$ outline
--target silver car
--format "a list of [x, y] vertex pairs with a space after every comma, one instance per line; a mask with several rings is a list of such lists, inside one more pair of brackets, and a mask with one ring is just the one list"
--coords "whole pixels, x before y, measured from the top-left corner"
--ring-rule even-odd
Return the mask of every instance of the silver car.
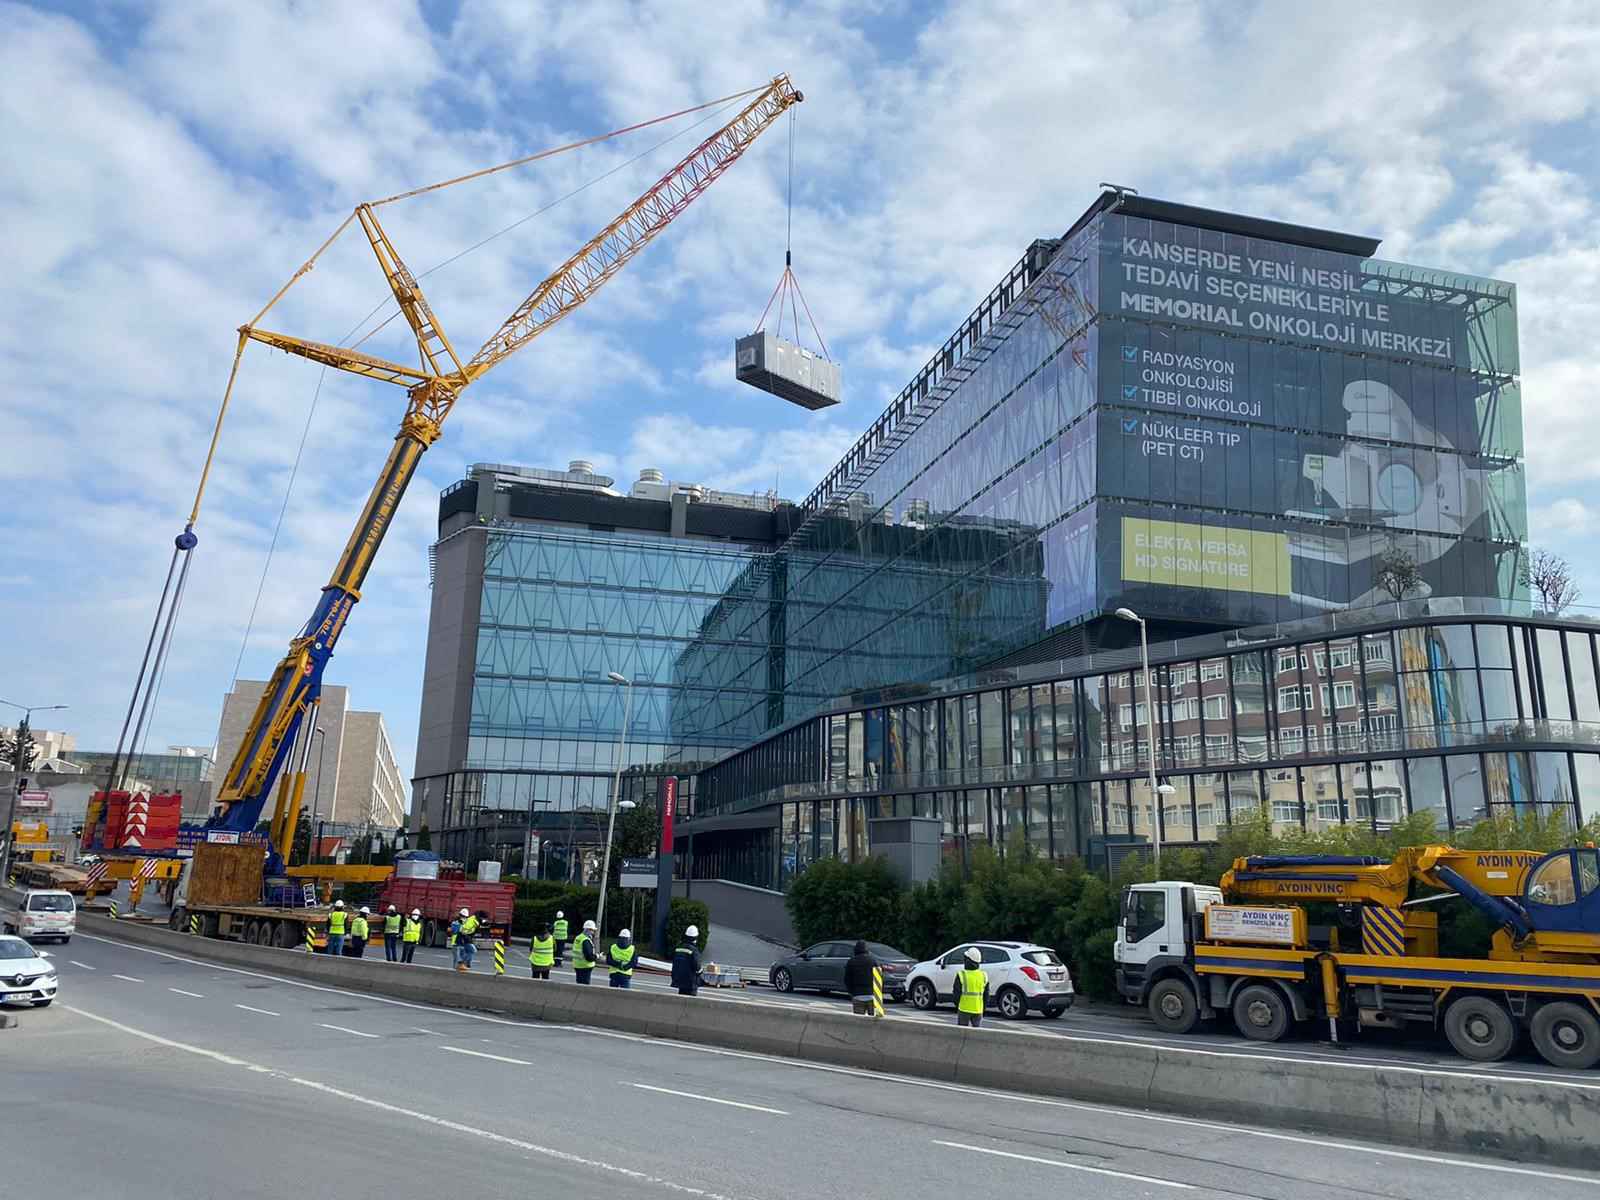
[[47, 953], [37, 950], [21, 937], [0, 934], [0, 1003], [15, 1002], [28, 1003], [37, 1008], [48, 1006], [56, 997], [58, 986], [56, 970]]

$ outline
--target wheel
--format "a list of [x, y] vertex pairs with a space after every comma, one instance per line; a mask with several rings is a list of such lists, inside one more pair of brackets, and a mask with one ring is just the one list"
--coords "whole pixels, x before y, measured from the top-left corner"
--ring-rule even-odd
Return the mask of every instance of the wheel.
[[1173, 978], [1159, 981], [1151, 990], [1148, 1000], [1148, 1010], [1154, 1024], [1165, 1033], [1186, 1034], [1195, 1028], [1199, 1020], [1198, 1006], [1195, 995], [1187, 982], [1181, 979]]
[[1538, 1052], [1550, 1065], [1582, 1070], [1590, 1068], [1600, 1061], [1600, 1023], [1589, 1008], [1572, 1002], [1562, 1001], [1542, 1005], [1534, 1014], [1531, 1024], [1532, 1041]]
[[1500, 1004], [1484, 996], [1468, 995], [1455, 1000], [1445, 1012], [1444, 1031], [1452, 1046], [1462, 1057], [1481, 1062], [1499, 1061], [1510, 1053], [1516, 1043], [1517, 1027], [1509, 1012]]
[[71, 940], [71, 935], [63, 936], [59, 939], [60, 944], [64, 945], [69, 944]]
[[31, 1007], [38, 1008], [48, 1007], [53, 1001], [53, 997], [41, 1000], [31, 1001]]
[[911, 984], [909, 994], [912, 1005], [919, 1010], [928, 1011], [934, 1009], [937, 1004], [937, 991], [929, 980], [919, 978]]
[[1282, 993], [1270, 985], [1254, 984], [1241, 989], [1233, 1003], [1233, 1016], [1240, 1033], [1250, 1039], [1266, 1042], [1277, 1042], [1288, 1032], [1293, 1020], [1292, 1012]]
[[258, 943], [258, 933], [260, 922], [255, 919], [250, 919], [245, 925], [241, 940], [245, 943], [253, 945]]
[[433, 919], [427, 919], [424, 924], [422, 943], [431, 948], [438, 948], [438, 923]]
[[182, 909], [173, 909], [169, 914], [167, 922], [169, 929], [176, 932], [183, 929]]
[[996, 997], [996, 1006], [1001, 1016], [1009, 1020], [1019, 1020], [1025, 1018], [1027, 1011], [1027, 1001], [1025, 996], [1018, 988], [1009, 985], [1001, 988]]
[[1061, 1018], [1067, 1010], [1064, 1006], [1051, 1006], [1042, 1010], [1042, 1015], [1047, 1019], [1053, 1020]]
[[303, 936], [300, 932], [299, 926], [289, 921], [279, 921], [275, 928], [272, 944], [281, 949], [287, 949], [296, 948], [303, 940]]
[[793, 981], [791, 972], [786, 968], [778, 968], [773, 974], [773, 986], [778, 992], [789, 993], [793, 991]]

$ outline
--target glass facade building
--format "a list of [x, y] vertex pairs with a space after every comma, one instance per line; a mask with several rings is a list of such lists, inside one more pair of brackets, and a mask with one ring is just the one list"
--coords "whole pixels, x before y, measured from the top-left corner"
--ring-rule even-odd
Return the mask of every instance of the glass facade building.
[[1417, 812], [1430, 811], [1442, 836], [1499, 813], [1555, 813], [1572, 828], [1600, 814], [1600, 693], [1595, 624], [1504, 616], [1488, 604], [1431, 599], [1153, 645], [1150, 652], [1158, 776], [1177, 790], [1153, 805], [1148, 774], [1150, 723], [1138, 650], [1121, 650], [847, 697], [698, 773], [693, 840], [680, 847], [680, 870], [778, 889], [819, 855], [858, 859], [871, 852], [873, 819], [915, 816], [940, 820], [946, 854], [959, 856], [972, 840], [1097, 863], [1149, 844], [1156, 819], [1166, 847], [1213, 841], [1228, 822], [1266, 812], [1275, 827], [1316, 828], [1357, 821], [1379, 830]]

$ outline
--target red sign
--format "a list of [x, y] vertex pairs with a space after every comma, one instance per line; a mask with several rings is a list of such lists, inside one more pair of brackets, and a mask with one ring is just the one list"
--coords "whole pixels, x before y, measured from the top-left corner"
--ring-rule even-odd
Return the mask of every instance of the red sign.
[[659, 854], [664, 858], [672, 855], [674, 847], [673, 842], [673, 826], [677, 794], [677, 778], [673, 776], [666, 776], [662, 779], [661, 790], [661, 826]]

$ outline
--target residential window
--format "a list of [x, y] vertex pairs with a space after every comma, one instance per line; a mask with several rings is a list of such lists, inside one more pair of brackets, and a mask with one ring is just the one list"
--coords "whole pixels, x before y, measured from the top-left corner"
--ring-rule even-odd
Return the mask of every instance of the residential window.
[[1226, 660], [1206, 660], [1201, 662], [1199, 670], [1199, 678], [1201, 682], [1213, 681], [1225, 678], [1226, 674]]
[[1390, 662], [1390, 646], [1386, 635], [1369, 635], [1363, 639], [1363, 657], [1367, 663]]
[[[1352, 646], [1347, 644], [1332, 649], [1330, 653], [1330, 667], [1334, 669], [1348, 668], [1353, 665], [1354, 654]], [[1367, 661], [1387, 660], [1387, 643], [1368, 643]], [[1375, 652], [1382, 650], [1381, 655]]]
[[1278, 707], [1280, 712], [1294, 712], [1303, 709], [1310, 710], [1313, 705], [1311, 685], [1282, 687], [1278, 689]]
[[1279, 650], [1277, 664], [1277, 673], [1281, 674], [1294, 671], [1298, 667], [1303, 668], [1308, 666], [1306, 656], [1303, 652], [1297, 653], [1293, 650]]
[[1227, 696], [1220, 694], [1203, 697], [1203, 708], [1206, 719], [1225, 721], [1228, 717]]

